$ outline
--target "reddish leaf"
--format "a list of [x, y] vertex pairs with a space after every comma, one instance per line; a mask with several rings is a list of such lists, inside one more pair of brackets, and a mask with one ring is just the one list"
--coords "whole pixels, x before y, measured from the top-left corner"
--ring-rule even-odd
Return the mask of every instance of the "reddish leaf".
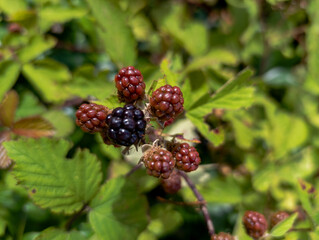
[[40, 116], [34, 116], [30, 117], [24, 118], [14, 123], [13, 128], [13, 132], [18, 135], [30, 137], [34, 138], [45, 137], [53, 136], [55, 134], [55, 130], [51, 123], [49, 122], [45, 119]]
[[8, 92], [7, 93], [4, 97], [4, 98], [0, 104], [0, 124], [7, 127], [12, 127], [12, 126], [14, 122], [15, 112], [19, 102], [19, 97], [17, 93], [13, 90], [12, 90]]
[[3, 169], [9, 167], [12, 161], [10, 159], [7, 154], [7, 152], [2, 143], [10, 140], [10, 132], [6, 131], [4, 132], [0, 132], [0, 168]]

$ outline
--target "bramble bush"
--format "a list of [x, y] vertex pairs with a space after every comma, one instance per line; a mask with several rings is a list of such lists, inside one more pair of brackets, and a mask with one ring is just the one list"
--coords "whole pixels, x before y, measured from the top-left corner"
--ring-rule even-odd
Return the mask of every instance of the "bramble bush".
[[317, 198], [319, 145], [319, 83], [318, 0], [178, 0], [172, 1], [148, 0], [0, 0], [1, 21], [0, 28], [0, 239], [45, 240], [55, 239], [84, 240], [122, 240], [209, 239], [214, 240], [285, 239], [294, 240], [319, 239], [319, 203]]

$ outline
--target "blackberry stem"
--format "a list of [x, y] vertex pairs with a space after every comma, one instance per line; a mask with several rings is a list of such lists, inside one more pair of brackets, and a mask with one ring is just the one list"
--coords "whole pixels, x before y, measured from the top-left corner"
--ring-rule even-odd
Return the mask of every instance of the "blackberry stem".
[[199, 202], [203, 204], [200, 204], [200, 208], [203, 214], [207, 225], [208, 231], [211, 237], [215, 234], [215, 232], [213, 222], [210, 217], [206, 203], [202, 195], [200, 194], [195, 185], [191, 180], [186, 173], [182, 171], [178, 171], [180, 175], [184, 178], [190, 188], [193, 192]]
[[140, 168], [143, 164], [141, 163], [139, 163], [133, 167], [130, 171], [125, 174], [125, 177], [129, 177], [131, 175]]

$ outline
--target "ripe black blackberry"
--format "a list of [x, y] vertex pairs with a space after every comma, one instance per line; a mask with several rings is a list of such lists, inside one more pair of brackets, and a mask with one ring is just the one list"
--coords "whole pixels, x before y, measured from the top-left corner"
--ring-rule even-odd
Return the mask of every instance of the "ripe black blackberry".
[[169, 178], [173, 170], [175, 165], [175, 161], [172, 155], [172, 153], [166, 150], [161, 148], [155, 147], [145, 152], [144, 157], [144, 164], [147, 169], [147, 173], [152, 176], [165, 179]]
[[177, 168], [186, 172], [190, 172], [196, 170], [201, 161], [199, 154], [195, 148], [196, 147], [191, 146], [187, 143], [177, 143], [173, 148], [172, 153], [174, 157], [176, 160], [176, 168]]
[[168, 179], [161, 179], [161, 184], [165, 192], [170, 194], [174, 194], [178, 192], [180, 190], [181, 186], [181, 178], [177, 171], [173, 171]]
[[161, 121], [166, 121], [171, 119], [175, 119], [178, 115], [182, 113], [184, 109], [183, 107], [184, 101], [183, 95], [179, 87], [176, 86], [172, 87], [172, 86], [167, 84], [167, 85], [161, 87], [156, 90], [152, 93], [152, 97], [150, 99], [150, 107], [151, 113]]
[[243, 224], [245, 228], [247, 234], [252, 237], [252, 238], [257, 239], [263, 236], [266, 231], [268, 227], [268, 226], [267, 222], [263, 214], [253, 211], [246, 211], [243, 217]]
[[121, 69], [115, 77], [115, 81], [116, 87], [118, 90], [118, 96], [120, 101], [123, 102], [129, 103], [133, 102], [138, 99], [140, 99], [144, 96], [145, 88], [145, 84], [143, 80], [143, 76], [139, 70], [134, 68], [133, 66], [129, 66]]
[[234, 240], [234, 237], [231, 235], [227, 233], [222, 232], [218, 234], [214, 234], [211, 239], [212, 240]]
[[284, 220], [290, 216], [287, 212], [283, 211], [279, 211], [277, 212], [276, 212], [271, 215], [270, 222], [271, 228], [272, 228], [280, 222]]
[[144, 119], [144, 113], [133, 105], [132, 104], [128, 104], [123, 107], [119, 107], [113, 110], [112, 113], [108, 115], [106, 121], [108, 126], [108, 130], [107, 134], [110, 140], [115, 144], [125, 146], [129, 146], [138, 143], [143, 137], [145, 133], [146, 123]]
[[89, 103], [91, 104], [82, 104], [76, 112], [76, 123], [84, 132], [93, 133], [100, 132], [106, 127], [106, 123], [105, 121], [107, 117], [109, 111], [106, 107], [102, 105], [98, 105], [94, 103]]

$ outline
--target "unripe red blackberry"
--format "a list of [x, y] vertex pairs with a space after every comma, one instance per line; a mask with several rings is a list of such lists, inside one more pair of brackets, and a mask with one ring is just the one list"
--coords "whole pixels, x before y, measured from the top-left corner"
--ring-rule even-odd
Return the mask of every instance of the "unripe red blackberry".
[[144, 164], [147, 169], [147, 173], [152, 176], [161, 178], [166, 179], [170, 176], [174, 168], [175, 164], [175, 160], [172, 155], [173, 154], [165, 149], [160, 148], [156, 147], [158, 148], [153, 148], [147, 151], [144, 155]]
[[173, 156], [176, 160], [176, 168], [177, 168], [186, 172], [190, 172], [196, 170], [201, 161], [199, 154], [195, 148], [196, 147], [191, 146], [187, 143], [177, 143], [173, 148], [172, 152]]
[[212, 240], [234, 240], [234, 237], [231, 235], [227, 233], [222, 232], [218, 234], [214, 234], [211, 239]]
[[163, 188], [166, 193], [173, 194], [177, 193], [180, 190], [181, 186], [181, 178], [177, 171], [173, 171], [168, 179], [162, 179], [161, 182]]
[[115, 144], [125, 146], [129, 146], [137, 143], [144, 137], [146, 125], [146, 122], [144, 118], [144, 113], [133, 105], [132, 104], [128, 104], [123, 107], [119, 107], [113, 110], [111, 114], [108, 115], [106, 120], [108, 127], [108, 138]]
[[277, 212], [276, 212], [271, 215], [270, 222], [271, 228], [272, 228], [280, 222], [284, 220], [290, 216], [287, 212], [283, 211], [279, 211]]
[[247, 234], [252, 237], [252, 238], [257, 239], [263, 236], [266, 231], [268, 227], [268, 226], [267, 222], [263, 214], [253, 211], [246, 211], [243, 217], [243, 224], [245, 228]]
[[123, 102], [129, 103], [133, 102], [138, 99], [140, 99], [144, 96], [145, 88], [145, 84], [143, 80], [143, 76], [139, 70], [134, 68], [133, 66], [129, 66], [121, 69], [115, 77], [115, 81], [116, 87], [118, 90], [118, 96], [120, 101]]
[[183, 95], [179, 87], [176, 86], [172, 87], [172, 86], [167, 84], [167, 85], [161, 87], [156, 90], [152, 93], [152, 97], [150, 99], [151, 113], [161, 121], [166, 121], [171, 119], [175, 119], [178, 115], [182, 113], [184, 109], [183, 107], [184, 101]]
[[76, 123], [84, 132], [93, 133], [100, 132], [106, 127], [106, 123], [105, 121], [108, 115], [108, 113], [109, 109], [102, 105], [98, 105], [94, 103], [89, 103], [91, 104], [82, 104], [76, 112]]

